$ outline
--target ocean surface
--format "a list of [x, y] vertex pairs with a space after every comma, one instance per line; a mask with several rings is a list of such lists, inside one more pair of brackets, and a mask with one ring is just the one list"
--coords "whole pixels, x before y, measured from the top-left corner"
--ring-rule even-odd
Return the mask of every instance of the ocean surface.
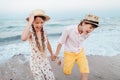
[[[97, 55], [110, 56], [119, 55], [120, 53], [120, 18], [111, 17], [109, 18], [101, 18], [100, 21], [100, 27], [94, 30], [90, 35], [84, 42], [83, 44], [85, 48], [86, 52], [86, 55]], [[4, 60], [8, 59], [13, 56], [19, 54], [23, 54], [30, 55], [30, 49], [28, 41], [24, 42], [23, 43], [20, 39], [20, 35], [21, 37], [22, 32], [27, 24], [27, 23], [24, 19], [18, 20], [19, 19], [13, 20], [7, 19], [4, 19], [0, 20], [0, 60]], [[67, 26], [68, 27], [73, 25], [77, 25], [80, 22], [81, 18], [71, 18], [67, 19], [63, 18], [65, 19], [53, 19], [45, 23], [44, 29], [47, 31], [49, 40], [52, 46], [53, 50], [54, 53], [57, 45], [57, 42], [61, 34]], [[63, 47], [59, 55], [59, 56], [63, 56]], [[49, 56], [49, 53], [48, 54]]]

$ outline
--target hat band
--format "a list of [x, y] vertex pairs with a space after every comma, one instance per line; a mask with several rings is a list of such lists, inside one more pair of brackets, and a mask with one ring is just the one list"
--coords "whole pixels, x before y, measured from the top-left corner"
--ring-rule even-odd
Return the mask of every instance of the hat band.
[[98, 24], [100, 23], [95, 21], [85, 19], [82, 21], [87, 21]]

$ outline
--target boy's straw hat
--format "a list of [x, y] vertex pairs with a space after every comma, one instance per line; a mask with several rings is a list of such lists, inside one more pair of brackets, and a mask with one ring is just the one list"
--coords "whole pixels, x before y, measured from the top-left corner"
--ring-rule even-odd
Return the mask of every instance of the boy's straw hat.
[[[34, 14], [34, 16], [41, 16], [45, 17], [45, 21], [47, 21], [51, 18], [50, 17], [46, 15], [44, 11], [40, 9], [37, 9], [33, 10], [31, 14]], [[27, 17], [26, 20], [29, 21], [29, 17]]]
[[95, 15], [89, 14], [90, 15], [86, 15], [84, 19], [83, 20], [83, 21], [94, 25], [99, 26], [98, 23], [99, 25], [99, 17]]

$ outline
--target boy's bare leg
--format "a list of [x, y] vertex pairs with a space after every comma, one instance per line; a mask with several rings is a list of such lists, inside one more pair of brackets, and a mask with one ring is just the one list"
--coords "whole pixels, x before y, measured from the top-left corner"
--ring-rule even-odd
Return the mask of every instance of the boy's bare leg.
[[88, 80], [88, 73], [81, 73], [81, 79], [79, 80]]

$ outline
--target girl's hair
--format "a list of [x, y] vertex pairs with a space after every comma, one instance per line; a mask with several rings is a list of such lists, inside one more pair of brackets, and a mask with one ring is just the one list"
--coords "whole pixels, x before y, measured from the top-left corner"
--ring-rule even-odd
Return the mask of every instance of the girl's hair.
[[[91, 24], [86, 22], [85, 21], [81, 21], [79, 24], [80, 25], [84, 24], [82, 23], [84, 22], [85, 24]], [[94, 27], [92, 28], [97, 28], [99, 26], [92, 24], [91, 25]]]
[[[40, 52], [45, 52], [45, 39], [44, 32], [43, 27], [40, 32], [41, 32], [41, 42], [43, 43], [39, 43], [38, 39], [34, 26], [32, 24], [32, 30], [35, 37], [36, 45]], [[34, 19], [36, 19], [36, 17], [41, 17], [44, 21], [45, 17], [44, 19], [40, 16], [35, 16]]]
[[38, 17], [42, 18], [44, 20], [44, 22], [46, 18], [43, 16], [34, 16], [34, 20], [35, 19]]

